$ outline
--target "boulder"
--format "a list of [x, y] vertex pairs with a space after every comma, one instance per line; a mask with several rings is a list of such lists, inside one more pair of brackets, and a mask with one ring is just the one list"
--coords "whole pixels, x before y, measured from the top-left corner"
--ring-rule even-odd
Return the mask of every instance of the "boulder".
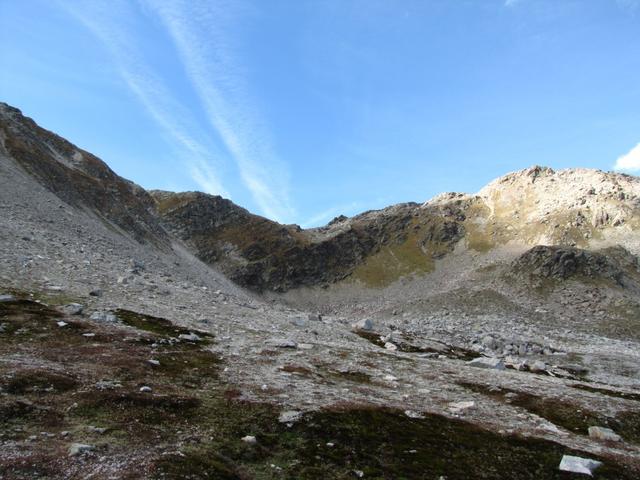
[[71, 456], [75, 456], [91, 452], [96, 448], [92, 445], [77, 443], [73, 443], [69, 448], [69, 455]]
[[298, 421], [303, 417], [303, 413], [299, 411], [295, 411], [291, 410], [292, 411], [283, 411], [279, 416], [279, 422], [281, 423], [292, 424]]
[[475, 407], [475, 402], [473, 401], [462, 401], [458, 402], [455, 402], [449, 403], [448, 408], [452, 413], [460, 413], [464, 411]]
[[384, 348], [390, 351], [396, 351], [398, 347], [393, 343], [389, 342], [387, 342], [384, 344]]
[[104, 311], [96, 311], [91, 314], [90, 319], [97, 322], [114, 323], [118, 321], [118, 319], [116, 315], [110, 312]]
[[528, 366], [530, 371], [534, 373], [541, 373], [546, 371], [547, 370], [547, 366], [545, 362], [538, 360], [535, 361], [531, 363], [527, 363]]
[[478, 357], [468, 362], [468, 365], [480, 368], [503, 370], [505, 369], [505, 365], [500, 359], [491, 357]]
[[591, 476], [596, 469], [602, 465], [602, 462], [590, 459], [568, 455], [564, 455], [559, 466], [559, 470], [568, 472], [585, 474]]
[[373, 330], [373, 324], [372, 320], [368, 319], [363, 319], [353, 324], [353, 328], [356, 330], [360, 330], [369, 331]]
[[589, 437], [601, 440], [609, 441], [618, 442], [622, 440], [622, 438], [612, 430], [608, 428], [596, 426], [592, 426], [588, 428]]
[[301, 316], [293, 316], [289, 319], [293, 325], [297, 327], [305, 327], [307, 324], [307, 319]]
[[195, 343], [201, 341], [200, 337], [194, 333], [191, 332], [187, 334], [179, 334], [178, 338], [183, 341]]
[[76, 303], [72, 303], [62, 306], [62, 310], [65, 314], [70, 315], [79, 315], [83, 312], [84, 306], [80, 304]]

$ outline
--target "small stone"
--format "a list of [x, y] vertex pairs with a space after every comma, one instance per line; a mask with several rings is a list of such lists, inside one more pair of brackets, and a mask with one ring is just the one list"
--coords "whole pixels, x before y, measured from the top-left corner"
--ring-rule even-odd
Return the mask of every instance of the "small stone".
[[534, 373], [541, 373], [546, 371], [547, 370], [547, 366], [544, 361], [537, 360], [528, 365], [530, 371]]
[[142, 393], [150, 393], [152, 392], [152, 388], [148, 386], [143, 386], [138, 390]]
[[398, 347], [393, 343], [389, 342], [387, 342], [384, 344], [384, 348], [390, 351], [396, 351]]
[[422, 419], [425, 417], [419, 412], [418, 412], [411, 410], [405, 410], [404, 413], [408, 418], [417, 419]]
[[84, 306], [80, 304], [76, 303], [72, 303], [62, 306], [62, 310], [65, 314], [70, 315], [79, 315], [83, 312]]
[[385, 381], [394, 382], [398, 380], [397, 377], [396, 377], [392, 375], [388, 374], [383, 377]]
[[189, 342], [193, 342], [193, 343], [201, 341], [200, 337], [194, 333], [191, 333], [187, 334], [181, 334], [177, 337], [181, 340]]
[[241, 441], [242, 441], [249, 444], [256, 444], [257, 442], [257, 440], [255, 436], [248, 435], [243, 437], [242, 436]]
[[602, 465], [602, 462], [590, 459], [574, 456], [564, 455], [559, 466], [559, 470], [568, 472], [588, 474], [590, 477], [596, 469]]
[[311, 344], [305, 343], [299, 343], [297, 347], [302, 350], [310, 350], [314, 348], [315, 347]]
[[90, 319], [94, 321], [101, 322], [110, 323], [114, 323], [118, 321], [118, 319], [116, 315], [110, 312], [100, 311], [96, 311], [91, 314]]
[[617, 442], [622, 441], [621, 436], [617, 434], [612, 430], [608, 428], [596, 426], [592, 426], [588, 428], [589, 437], [601, 440]]
[[293, 411], [283, 411], [279, 416], [279, 422], [281, 423], [292, 424], [298, 421], [302, 418], [303, 413], [299, 411], [295, 411], [291, 410]]
[[121, 285], [125, 285], [128, 284], [128, 278], [123, 276], [119, 276], [117, 279], [117, 284]]
[[90, 297], [91, 296], [96, 297], [101, 297], [103, 294], [102, 290], [100, 289], [95, 289], [89, 292]]
[[460, 402], [453, 402], [449, 404], [448, 409], [453, 413], [460, 413], [464, 411], [472, 408], [476, 406], [474, 401], [462, 401]]
[[150, 359], [146, 362], [154, 366], [159, 366], [160, 364], [160, 362], [158, 360], [154, 359]]
[[306, 326], [307, 324], [307, 319], [303, 317], [299, 316], [295, 316], [290, 318], [291, 323], [295, 326], [301, 328]]
[[9, 294], [0, 294], [0, 302], [12, 302], [16, 300], [17, 299], [13, 296]]
[[94, 433], [103, 434], [107, 431], [107, 428], [101, 427], [90, 426], [89, 425], [88, 430]]
[[68, 323], [64, 321], [59, 321], [55, 323], [59, 326], [57, 327], [64, 327], [68, 325]]
[[363, 478], [364, 476], [364, 472], [361, 470], [353, 470], [353, 474], [358, 478]]
[[91, 445], [77, 443], [73, 443], [69, 448], [69, 455], [71, 456], [75, 456], [91, 452], [95, 449], [95, 447]]
[[71, 433], [68, 431], [62, 431], [61, 433], [60, 431], [60, 436], [62, 437], [66, 437]]
[[112, 381], [100, 381], [95, 384], [95, 387], [99, 390], [111, 390], [119, 388], [122, 388], [122, 384]]
[[335, 446], [336, 445], [332, 442], [328, 442], [327, 441], [326, 446], [331, 448]]
[[309, 313], [308, 316], [308, 320], [311, 321], [322, 321], [322, 315], [318, 313]]
[[483, 357], [479, 357], [467, 362], [468, 365], [480, 368], [501, 370], [505, 370], [505, 365], [501, 360], [497, 358]]
[[373, 330], [373, 324], [372, 320], [368, 319], [363, 319], [353, 324], [353, 328], [356, 330], [360, 330], [369, 331]]
[[95, 333], [89, 332], [87, 333], [83, 333], [82, 336], [85, 337], [90, 338], [95, 337]]

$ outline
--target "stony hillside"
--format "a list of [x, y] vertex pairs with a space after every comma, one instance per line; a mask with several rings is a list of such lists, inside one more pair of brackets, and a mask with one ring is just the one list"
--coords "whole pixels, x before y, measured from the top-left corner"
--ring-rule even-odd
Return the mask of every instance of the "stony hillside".
[[146, 191], [137, 185], [117, 175], [102, 161], [90, 153], [79, 148], [59, 136], [40, 127], [32, 120], [26, 117], [17, 109], [0, 102], [0, 155], [13, 162], [62, 200], [73, 206], [82, 208], [95, 214], [113, 227], [141, 242], [150, 242], [167, 247], [171, 241], [153, 212], [153, 201]]
[[325, 227], [307, 230], [294, 226], [285, 226], [254, 215], [226, 200], [198, 193], [151, 192], [158, 204], [158, 212], [169, 229], [192, 247], [199, 258], [220, 268], [239, 284], [253, 289], [283, 291], [300, 286], [321, 285], [347, 279], [372, 287], [387, 286], [402, 277], [427, 273], [434, 269], [436, 261], [456, 250], [469, 250], [483, 253], [506, 246], [531, 247], [540, 244], [584, 247], [623, 244], [638, 253], [637, 235], [640, 230], [640, 179], [631, 176], [580, 169], [555, 172], [548, 168], [534, 167], [497, 179], [475, 195], [450, 193], [441, 195], [421, 205], [413, 203], [396, 205], [382, 210], [367, 212], [352, 218], [338, 217]]

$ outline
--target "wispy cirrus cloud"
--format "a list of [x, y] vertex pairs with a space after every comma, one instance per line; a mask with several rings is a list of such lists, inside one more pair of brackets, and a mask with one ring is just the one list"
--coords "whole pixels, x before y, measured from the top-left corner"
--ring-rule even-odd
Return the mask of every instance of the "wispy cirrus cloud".
[[340, 215], [350, 215], [362, 207], [361, 202], [353, 202], [348, 204], [332, 207], [325, 210], [313, 216], [305, 221], [300, 227], [309, 228], [320, 226], [325, 224], [330, 220]]
[[89, 30], [103, 45], [110, 55], [117, 71], [131, 92], [140, 102], [151, 117], [167, 134], [188, 170], [191, 177], [198, 186], [208, 193], [221, 195], [226, 197], [230, 196], [216, 172], [219, 156], [214, 155], [215, 147], [206, 141], [206, 135], [191, 118], [190, 112], [172, 95], [170, 90], [156, 73], [145, 62], [142, 54], [136, 47], [136, 41], [131, 32], [136, 31], [132, 20], [135, 16], [128, 2], [120, 0], [96, 1], [82, 4], [59, 2], [62, 8]]
[[634, 147], [627, 153], [619, 157], [614, 165], [614, 169], [618, 171], [640, 171], [640, 143], [639, 143]]
[[207, 113], [209, 123], [236, 162], [243, 182], [264, 214], [271, 218], [281, 221], [293, 218], [294, 210], [289, 199], [289, 174], [286, 166], [275, 153], [269, 131], [257, 106], [257, 102], [251, 96], [243, 66], [238, 59], [237, 31], [246, 12], [241, 1], [176, 0], [171, 2], [156, 0], [142, 0], [143, 5], [156, 14], [166, 28], [178, 51], [186, 72], [199, 96]]

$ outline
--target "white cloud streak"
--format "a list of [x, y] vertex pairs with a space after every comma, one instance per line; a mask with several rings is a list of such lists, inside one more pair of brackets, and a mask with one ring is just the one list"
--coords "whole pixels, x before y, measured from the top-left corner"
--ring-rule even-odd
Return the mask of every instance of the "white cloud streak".
[[178, 51], [186, 71], [204, 106], [210, 124], [236, 162], [243, 182], [264, 214], [273, 219], [281, 221], [293, 218], [294, 210], [289, 199], [289, 175], [286, 166], [276, 155], [271, 144], [269, 130], [264, 123], [254, 100], [250, 96], [245, 73], [238, 61], [238, 49], [235, 30], [243, 19], [242, 4], [237, 1], [178, 0], [170, 2], [154, 0], [142, 0], [143, 5], [155, 13], [166, 28]]
[[640, 142], [626, 154], [619, 157], [615, 164], [614, 169], [618, 171], [640, 171]]
[[339, 215], [346, 215], [350, 216], [353, 212], [362, 207], [359, 202], [353, 202], [349, 204], [333, 207], [319, 213], [310, 218], [300, 226], [304, 228], [310, 228], [324, 225], [330, 220]]
[[212, 154], [213, 146], [206, 144], [205, 133], [199, 132], [195, 122], [189, 122], [190, 112], [173, 97], [170, 91], [145, 62], [135, 46], [135, 41], [130, 32], [135, 31], [135, 26], [127, 24], [134, 15], [129, 4], [121, 0], [112, 0], [103, 2], [97, 1], [80, 5], [60, 2], [62, 8], [89, 30], [103, 45], [113, 60], [118, 72], [127, 86], [143, 106], [152, 119], [165, 131], [176, 148], [181, 154], [191, 177], [206, 193], [221, 195], [226, 197], [230, 197], [215, 171], [218, 162]]

